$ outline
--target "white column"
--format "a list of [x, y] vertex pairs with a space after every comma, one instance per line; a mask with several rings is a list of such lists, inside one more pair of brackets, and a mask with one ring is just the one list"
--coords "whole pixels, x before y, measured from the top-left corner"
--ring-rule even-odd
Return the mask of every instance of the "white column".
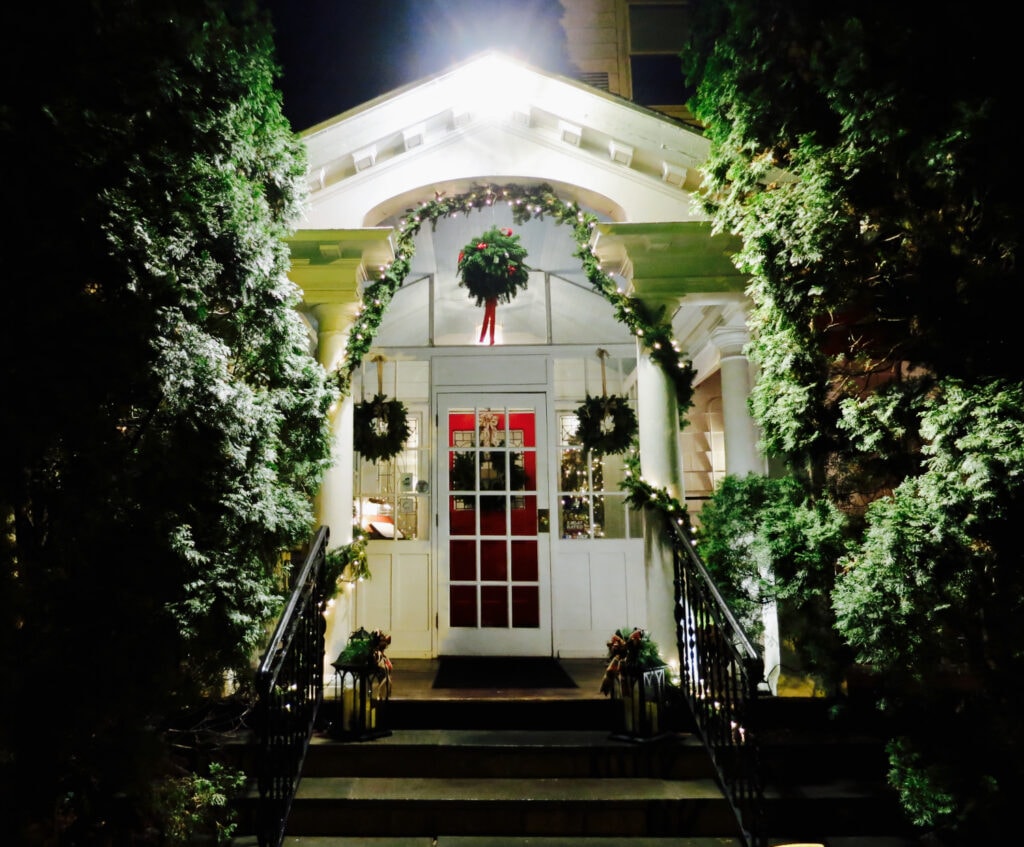
[[[353, 399], [349, 396], [341, 399], [331, 409], [329, 413], [332, 442], [331, 466], [324, 477], [317, 501], [317, 515], [319, 522], [330, 527], [330, 542], [332, 547], [348, 544], [352, 538], [353, 506], [353, 460], [352, 449], [353, 427]], [[339, 305], [318, 305], [313, 310], [318, 322], [318, 359], [325, 369], [332, 372], [343, 360], [351, 319], [349, 309]]]
[[[638, 343], [637, 390], [637, 410], [641, 474], [644, 480], [656, 487], [665, 489], [682, 503], [684, 495], [682, 467], [679, 439], [679, 419], [675, 387], [658, 364], [652, 360], [647, 352]], [[671, 543], [660, 521], [645, 521], [645, 565], [648, 620], [640, 625], [644, 626], [661, 649], [664, 659], [678, 662], [674, 608], [674, 569]]]
[[742, 351], [749, 337], [746, 330], [729, 328], [715, 331], [712, 335], [712, 341], [719, 350], [720, 371], [724, 425], [726, 472], [731, 475], [744, 476], [750, 473], [765, 474], [766, 464], [763, 456], [758, 449], [759, 433], [749, 410], [748, 401], [753, 382], [750, 362]]
[[[729, 475], [744, 477], [751, 473], [765, 474], [767, 470], [765, 459], [758, 449], [759, 433], [749, 410], [748, 400], [753, 383], [751, 364], [742, 351], [750, 336], [744, 328], [723, 328], [712, 333], [712, 342], [718, 347], [719, 353], [725, 444], [726, 471]], [[777, 604], [769, 603], [762, 606], [762, 621], [764, 629], [764, 673], [773, 694], [776, 693], [778, 676], [781, 669], [781, 651]], [[771, 573], [761, 573], [762, 579], [771, 580]]]
[[[319, 524], [328, 526], [330, 531], [329, 549], [351, 543], [353, 519], [353, 434], [354, 404], [350, 395], [339, 400], [328, 412], [332, 441], [330, 466], [324, 476], [316, 502], [316, 515]], [[332, 372], [343, 361], [349, 328], [352, 322], [350, 309], [342, 305], [326, 304], [314, 307], [313, 311], [318, 323], [318, 359], [325, 369]], [[326, 613], [325, 654], [324, 680], [330, 680], [334, 672], [330, 664], [343, 649], [354, 626], [354, 592], [346, 589], [330, 603]]]

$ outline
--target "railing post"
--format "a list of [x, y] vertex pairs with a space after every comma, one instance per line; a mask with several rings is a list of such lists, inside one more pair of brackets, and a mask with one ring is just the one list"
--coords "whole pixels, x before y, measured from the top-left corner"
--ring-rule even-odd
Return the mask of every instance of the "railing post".
[[762, 830], [763, 798], [758, 749], [756, 744], [757, 704], [763, 663], [718, 590], [689, 540], [673, 521], [666, 521], [673, 548], [677, 645], [679, 650], [681, 685], [701, 737], [715, 767], [718, 780], [735, 814], [746, 847], [763, 847], [764, 837]]
[[328, 587], [324, 583], [326, 549], [329, 535], [327, 527], [321, 527], [315, 536], [285, 608], [256, 672], [257, 703], [255, 708], [259, 742], [257, 835], [260, 847], [279, 847], [323, 695], [324, 620], [323, 611]]

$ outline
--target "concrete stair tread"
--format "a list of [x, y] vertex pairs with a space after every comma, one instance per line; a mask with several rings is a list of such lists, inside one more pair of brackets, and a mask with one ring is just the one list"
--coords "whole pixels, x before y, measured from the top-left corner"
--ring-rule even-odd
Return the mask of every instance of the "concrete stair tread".
[[763, 795], [767, 803], [775, 800], [806, 799], [875, 798], [891, 794], [895, 797], [895, 793], [885, 785], [845, 780], [835, 780], [830, 782], [810, 783], [803, 783], [795, 785], [778, 786], [768, 785], [763, 788]]
[[[598, 747], [633, 747], [633, 742], [612, 738], [608, 730], [532, 730], [518, 729], [504, 730], [482, 729], [394, 729], [391, 735], [373, 739], [373, 747], [420, 746], [537, 748]], [[664, 736], [645, 743], [652, 744], [677, 744], [701, 749], [702, 745], [697, 736], [687, 733], [678, 733]], [[310, 744], [315, 746], [326, 745], [364, 746], [366, 742], [336, 740], [324, 735], [314, 737]]]
[[[682, 838], [673, 836], [659, 837], [631, 837], [624, 841], [623, 837], [581, 836], [474, 836], [440, 835], [435, 838], [427, 836], [368, 837], [302, 836], [289, 836], [284, 839], [282, 847], [564, 847], [623, 847], [624, 843], [631, 847], [742, 847], [742, 842], [735, 838], [700, 837]], [[255, 840], [251, 845], [236, 841], [233, 847], [256, 847]]]
[[[581, 836], [453, 836], [440, 835], [435, 838], [431, 836], [386, 836], [382, 837], [362, 836], [356, 837], [334, 836], [286, 836], [281, 847], [562, 847], [621, 847], [625, 842], [631, 847], [742, 847], [742, 843], [738, 838], [722, 837], [631, 837], [624, 842], [623, 837]], [[773, 838], [767, 840], [768, 847], [789, 847], [796, 844], [810, 845], [821, 844], [830, 847], [917, 847], [918, 841], [898, 837], [880, 836], [866, 836], [846, 837], [828, 837], [820, 842]], [[255, 835], [233, 839], [232, 847], [259, 847]]]
[[350, 800], [393, 803], [402, 801], [451, 802], [507, 801], [512, 802], [528, 801], [570, 803], [589, 802], [618, 803], [657, 800], [722, 800], [722, 793], [713, 779], [670, 780], [649, 778], [614, 779], [592, 778], [526, 778], [514, 779], [492, 778], [384, 778], [313, 777], [301, 779], [294, 802]]

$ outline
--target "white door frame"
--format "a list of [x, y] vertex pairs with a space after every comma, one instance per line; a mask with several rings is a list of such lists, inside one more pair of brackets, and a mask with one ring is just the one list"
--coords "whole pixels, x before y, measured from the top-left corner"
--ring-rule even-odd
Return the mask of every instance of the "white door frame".
[[549, 392], [512, 387], [470, 389], [452, 386], [438, 388], [432, 393], [436, 416], [434, 461], [435, 475], [434, 484], [436, 509], [435, 532], [437, 652], [442, 655], [553, 655], [551, 555], [552, 545], [550, 531], [537, 532], [539, 623], [537, 627], [489, 627], [453, 627], [449, 625], [449, 505], [447, 460], [448, 440], [448, 410], [455, 408], [531, 408], [535, 410], [536, 452], [536, 491], [538, 515], [545, 509], [550, 517], [553, 497], [551, 447], [550, 443], [552, 406]]

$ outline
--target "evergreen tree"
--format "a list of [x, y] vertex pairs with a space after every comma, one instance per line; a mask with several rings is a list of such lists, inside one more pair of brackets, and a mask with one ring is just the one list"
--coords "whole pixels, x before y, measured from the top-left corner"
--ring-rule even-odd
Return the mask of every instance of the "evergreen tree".
[[892, 777], [914, 819], [941, 832], [948, 843], [974, 844], [1009, 830], [1015, 788], [1022, 784], [1020, 715], [1024, 632], [1011, 624], [1022, 613], [1022, 572], [1015, 530], [1022, 522], [1023, 357], [1019, 355], [1013, 295], [1020, 289], [1019, 251], [1024, 197], [1014, 146], [1013, 31], [1007, 9], [987, 1], [967, 9], [945, 1], [930, 6], [857, 0], [828, 3], [715, 0], [695, 5], [690, 40], [681, 54], [688, 81], [697, 87], [694, 109], [712, 142], [702, 200], [720, 227], [743, 237], [738, 262], [751, 278], [753, 354], [762, 372], [751, 402], [769, 452], [785, 459], [811, 499], [829, 500], [846, 514], [854, 538], [846, 555], [822, 565], [838, 575], [831, 597], [840, 631], [863, 660], [881, 670], [897, 735], [891, 747]]
[[299, 293], [287, 277], [287, 236], [303, 203], [304, 152], [281, 114], [270, 24], [249, 0], [94, 0], [5, 9], [1, 36], [5, 91], [0, 108], [3, 180], [9, 211], [3, 237], [5, 303], [0, 348], [4, 401], [0, 409], [0, 511], [6, 528], [0, 546], [3, 711], [0, 732], [5, 804], [17, 811], [25, 842], [97, 843], [115, 837], [122, 807], [137, 810], [163, 749], [156, 729], [172, 711], [219, 692], [229, 671], [243, 684], [288, 580], [279, 558], [312, 532], [311, 500], [330, 455], [325, 413], [333, 395], [294, 307]]

